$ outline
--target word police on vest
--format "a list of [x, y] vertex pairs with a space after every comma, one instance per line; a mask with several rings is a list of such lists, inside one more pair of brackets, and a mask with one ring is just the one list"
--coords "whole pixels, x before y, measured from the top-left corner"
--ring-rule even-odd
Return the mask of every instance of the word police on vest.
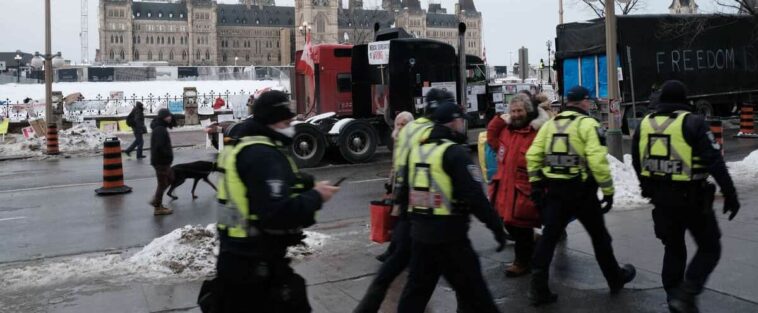
[[552, 154], [550, 155], [546, 155], [546, 162], [548, 166], [567, 167], [575, 167], [580, 165], [580, 160], [579, 156], [575, 155], [564, 155]]
[[644, 161], [643, 167], [649, 171], [655, 173], [678, 174], [682, 173], [683, 165], [681, 160], [676, 160], [654, 159], [651, 158]]

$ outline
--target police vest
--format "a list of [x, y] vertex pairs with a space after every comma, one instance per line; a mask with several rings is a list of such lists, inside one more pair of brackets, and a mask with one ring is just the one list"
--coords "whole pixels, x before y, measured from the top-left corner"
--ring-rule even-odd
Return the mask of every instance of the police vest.
[[545, 157], [543, 172], [546, 177], [556, 179], [570, 179], [582, 174], [582, 179], [586, 181], [586, 161], [583, 156], [584, 154], [584, 143], [579, 137], [579, 128], [582, 120], [589, 117], [576, 114], [561, 114], [554, 118], [549, 126], [552, 131], [548, 137], [548, 148]]
[[[237, 170], [236, 157], [243, 149], [255, 145], [264, 145], [279, 149], [279, 146], [266, 136], [250, 136], [239, 139], [234, 146], [226, 146], [218, 156], [217, 166], [222, 168], [224, 175], [219, 179], [217, 195], [217, 199], [220, 206], [218, 210], [218, 220], [217, 227], [219, 231], [233, 238], [250, 238], [259, 235], [261, 231], [275, 235], [282, 235], [300, 233], [301, 229], [280, 230], [264, 229], [258, 227], [257, 222], [259, 218], [256, 212], [250, 212], [249, 200], [247, 196], [247, 188], [243, 182]], [[303, 189], [303, 184], [297, 184], [291, 188], [291, 197], [296, 197]], [[296, 177], [299, 172], [293, 160], [286, 156]]]
[[408, 158], [410, 152], [412, 148], [428, 137], [434, 124], [429, 119], [422, 117], [406, 125], [399, 134], [394, 147], [393, 156], [393, 169], [396, 173], [395, 178], [395, 182], [396, 186], [404, 184], [403, 180], [404, 178], [402, 174], [405, 170], [407, 166]]
[[459, 213], [454, 211], [455, 207], [455, 202], [453, 198], [453, 187], [451, 177], [444, 171], [443, 164], [443, 157], [446, 150], [456, 144], [448, 140], [443, 140], [439, 142], [421, 144], [411, 149], [408, 162], [409, 192], [409, 212], [419, 214], [441, 216], [458, 215]]
[[692, 147], [686, 142], [683, 131], [684, 120], [689, 113], [685, 111], [678, 111], [668, 114], [651, 114], [645, 117], [640, 125], [640, 140], [638, 148], [641, 159], [641, 176], [654, 179], [674, 181], [684, 181], [701, 180], [707, 178], [708, 174], [699, 157], [693, 155]]

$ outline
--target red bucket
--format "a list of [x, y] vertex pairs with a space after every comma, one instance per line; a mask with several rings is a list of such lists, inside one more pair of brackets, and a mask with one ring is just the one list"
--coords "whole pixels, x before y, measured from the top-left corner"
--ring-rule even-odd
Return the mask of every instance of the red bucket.
[[391, 216], [392, 206], [391, 202], [381, 201], [372, 201], [370, 205], [371, 228], [370, 231], [370, 240], [379, 243], [389, 242], [391, 238], [391, 231], [394, 223], [394, 217]]

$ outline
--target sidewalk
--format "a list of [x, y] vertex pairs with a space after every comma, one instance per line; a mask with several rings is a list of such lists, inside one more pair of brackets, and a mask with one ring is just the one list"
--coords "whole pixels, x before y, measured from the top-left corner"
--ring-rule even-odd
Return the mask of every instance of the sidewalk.
[[[572, 223], [568, 230], [568, 241], [558, 247], [553, 265], [551, 286], [560, 296], [558, 304], [537, 308], [530, 307], [525, 299], [530, 277], [506, 278], [503, 273], [504, 264], [513, 258], [512, 244], [502, 253], [494, 253], [495, 244], [490, 233], [480, 223], [474, 223], [471, 238], [480, 254], [483, 271], [498, 304], [503, 312], [667, 312], [664, 293], [660, 285], [660, 268], [663, 246], [654, 238], [649, 208], [640, 210], [612, 212], [606, 216], [607, 225], [614, 239], [615, 252], [621, 263], [633, 263], [638, 269], [637, 278], [621, 294], [611, 297], [594, 259], [589, 238], [578, 223]], [[97, 281], [65, 286], [21, 294], [0, 293], [0, 303], [11, 312], [199, 312], [195, 305], [202, 279], [183, 282], [161, 282], [137, 281], [119, 282]], [[310, 230], [331, 236], [331, 241], [315, 254], [295, 263], [295, 269], [308, 281], [308, 292], [314, 312], [351, 312], [363, 294], [380, 264], [373, 257], [386, 248], [367, 241], [367, 217], [362, 217], [318, 225]], [[758, 256], [758, 241], [754, 237], [758, 224], [758, 212], [750, 209], [758, 204], [758, 198], [753, 196], [743, 199], [744, 210], [732, 223], [720, 218], [724, 246], [722, 259], [700, 299], [702, 312], [758, 312], [758, 288], [753, 284], [758, 278], [758, 266], [753, 262]], [[456, 300], [451, 290], [442, 279], [426, 312], [454, 312]], [[391, 289], [383, 307], [383, 312], [394, 312], [405, 278], [403, 274]]]

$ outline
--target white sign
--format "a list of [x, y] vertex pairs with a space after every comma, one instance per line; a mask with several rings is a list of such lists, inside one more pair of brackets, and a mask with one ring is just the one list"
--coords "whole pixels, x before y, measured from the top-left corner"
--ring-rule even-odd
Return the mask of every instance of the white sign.
[[379, 42], [372, 42], [368, 44], [368, 60], [370, 65], [385, 65], [389, 63], [390, 45], [390, 41], [381, 41]]
[[503, 93], [493, 93], [493, 102], [503, 102]]
[[[453, 94], [453, 97], [457, 99], [457, 86], [456, 82], [432, 82], [431, 84], [431, 88], [440, 89], [447, 91]], [[424, 95], [426, 95], [426, 92], [424, 92]]]

